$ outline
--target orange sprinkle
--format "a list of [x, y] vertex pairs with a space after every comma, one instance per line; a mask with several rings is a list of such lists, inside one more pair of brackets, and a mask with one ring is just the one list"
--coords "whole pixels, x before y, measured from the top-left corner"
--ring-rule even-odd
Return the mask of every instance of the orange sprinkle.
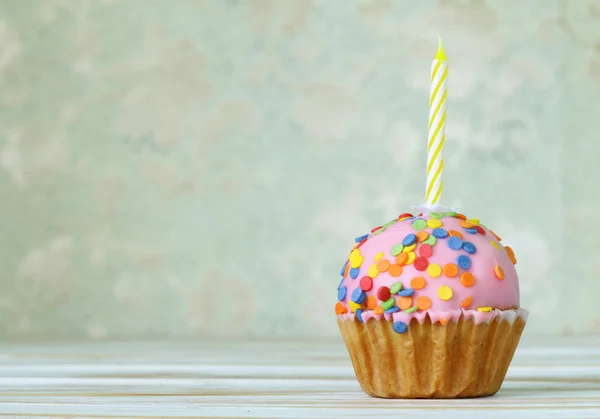
[[384, 309], [380, 306], [376, 306], [373, 310], [374, 313], [377, 314], [382, 314], [384, 313]]
[[373, 310], [377, 305], [377, 299], [374, 295], [371, 295], [367, 296], [366, 302], [368, 309]]
[[460, 214], [457, 214], [455, 218], [462, 220], [466, 220], [467, 219], [465, 215], [458, 213]]
[[494, 235], [497, 240], [500, 241], [502, 240], [500, 236], [499, 236], [491, 230], [489, 230], [492, 234], [493, 235]]
[[440, 321], [441, 325], [446, 325], [448, 321], [446, 318], [440, 318]]
[[400, 309], [405, 310], [411, 307], [412, 305], [412, 297], [408, 296], [409, 297], [401, 296], [397, 299], [398, 306]]
[[494, 268], [494, 273], [495, 271], [496, 276], [499, 280], [503, 280], [504, 278], [504, 272], [502, 268], [498, 265], [497, 264]]
[[396, 263], [399, 265], [405, 265], [408, 260], [408, 254], [406, 253], [400, 253], [396, 258]]
[[349, 273], [350, 265], [350, 263], [347, 263], [346, 266], [344, 273], [344, 277], [347, 277]]
[[506, 251], [508, 256], [512, 263], [516, 265], [517, 263], [516, 257], [514, 252], [512, 248], [509, 246], [505, 246]]
[[393, 277], [397, 277], [401, 275], [403, 271], [402, 265], [394, 264], [392, 265], [391, 265], [388, 271], [389, 275]]
[[381, 272], [386, 272], [389, 268], [391, 264], [390, 264], [389, 260], [385, 259], [382, 259], [378, 261], [376, 265], [378, 270]]
[[429, 297], [426, 296], [422, 296], [418, 298], [416, 302], [418, 309], [422, 310], [426, 310], [431, 307], [431, 301]]
[[469, 296], [468, 297], [464, 299], [461, 303], [461, 307], [466, 308], [472, 303], [472, 298], [473, 297]]
[[419, 277], [414, 277], [410, 282], [411, 288], [416, 289], [414, 290], [419, 290], [425, 287], [426, 285], [426, 281], [424, 277], [418, 276]]
[[448, 234], [451, 236], [459, 237], [462, 241], [463, 236], [462, 233], [459, 232], [455, 230], [448, 230]]
[[455, 264], [449, 263], [443, 266], [443, 274], [450, 278], [456, 277], [457, 276], [459, 272], [459, 267]]
[[426, 240], [428, 238], [429, 234], [427, 231], [422, 230], [416, 233], [417, 242], [422, 242]]
[[463, 228], [474, 228], [474, 224], [471, 223], [467, 221], [461, 221], [460, 224]]
[[337, 302], [335, 306], [335, 313], [339, 315], [341, 314], [345, 314], [348, 310], [341, 302]]
[[461, 284], [467, 287], [469, 287], [473, 286], [475, 282], [475, 278], [472, 273], [468, 272], [465, 272], [461, 275], [460, 280]]

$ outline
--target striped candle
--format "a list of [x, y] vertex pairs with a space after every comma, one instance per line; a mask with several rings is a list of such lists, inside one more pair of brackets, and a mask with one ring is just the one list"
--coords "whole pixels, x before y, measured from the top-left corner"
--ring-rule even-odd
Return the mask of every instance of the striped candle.
[[432, 64], [430, 99], [429, 128], [427, 160], [427, 174], [426, 201], [427, 205], [441, 204], [443, 184], [443, 179], [442, 174], [444, 162], [442, 152], [445, 139], [446, 104], [447, 89], [446, 84], [448, 71], [447, 66], [446, 57], [440, 37], [437, 51], [434, 57]]

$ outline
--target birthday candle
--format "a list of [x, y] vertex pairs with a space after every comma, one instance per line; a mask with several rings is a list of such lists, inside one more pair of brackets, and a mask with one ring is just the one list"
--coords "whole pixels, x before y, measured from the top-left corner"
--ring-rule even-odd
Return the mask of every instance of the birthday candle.
[[432, 64], [430, 95], [429, 129], [427, 155], [427, 170], [426, 203], [430, 205], [441, 203], [443, 184], [443, 179], [442, 174], [444, 162], [442, 153], [445, 137], [446, 105], [445, 107], [447, 92], [446, 83], [448, 71], [447, 66], [446, 57], [440, 37], [437, 51], [434, 57]]

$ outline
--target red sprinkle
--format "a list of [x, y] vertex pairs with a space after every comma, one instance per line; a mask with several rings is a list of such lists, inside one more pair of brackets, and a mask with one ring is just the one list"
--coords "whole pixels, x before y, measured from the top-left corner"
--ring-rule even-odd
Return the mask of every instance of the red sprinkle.
[[420, 246], [419, 251], [420, 256], [427, 258], [431, 256], [433, 251], [432, 248], [432, 246], [426, 243]]
[[474, 227], [479, 234], [484, 235], [486, 234], [485, 230], [480, 226], [479, 225], [475, 225]]
[[361, 241], [359, 243], [356, 247], [357, 249], [361, 247], [367, 240], [367, 238], [366, 238]]
[[386, 286], [383, 286], [379, 288], [377, 292], [377, 298], [381, 301], [385, 301], [389, 299], [391, 295], [390, 293], [390, 289]]
[[382, 228], [382, 226], [380, 226], [373, 228], [371, 231], [371, 233], [373, 233]]
[[366, 292], [370, 290], [372, 288], [373, 284], [372, 278], [369, 277], [369, 276], [365, 276], [361, 278], [359, 284], [362, 290]]
[[419, 271], [425, 271], [427, 268], [429, 264], [427, 258], [423, 257], [419, 257], [415, 259], [414, 264], [415, 269]]
[[404, 218], [407, 217], [412, 217], [413, 215], [409, 213], [402, 213], [404, 214], [400, 214], [398, 217], [398, 219]]

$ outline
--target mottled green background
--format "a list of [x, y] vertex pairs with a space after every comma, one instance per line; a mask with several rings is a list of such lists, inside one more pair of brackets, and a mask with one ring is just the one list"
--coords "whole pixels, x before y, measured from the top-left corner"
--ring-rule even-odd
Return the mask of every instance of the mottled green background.
[[528, 332], [600, 332], [600, 277], [598, 202], [600, 137], [595, 129], [600, 117], [600, 1], [516, 0], [505, 1], [275, 0], [1, 0], [0, 5], [0, 211], [4, 227], [0, 236], [0, 336], [4, 338], [134, 338], [220, 336], [275, 337], [337, 334], [333, 312], [339, 270], [354, 237], [423, 201], [430, 65], [438, 32], [444, 37], [450, 69], [444, 200], [495, 229], [518, 253], [523, 305], [531, 310]]

